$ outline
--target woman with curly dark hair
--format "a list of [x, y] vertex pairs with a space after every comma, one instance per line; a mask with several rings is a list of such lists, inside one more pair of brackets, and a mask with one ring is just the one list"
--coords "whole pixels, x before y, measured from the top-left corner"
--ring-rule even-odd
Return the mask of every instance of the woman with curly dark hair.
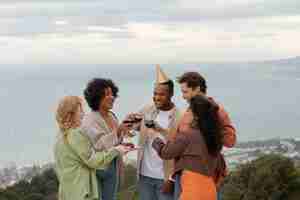
[[[121, 143], [124, 134], [128, 133], [131, 128], [132, 124], [123, 122], [120, 125], [115, 115], [111, 110], [113, 108], [114, 102], [118, 95], [118, 88], [111, 79], [96, 78], [89, 81], [83, 95], [92, 111], [84, 117], [81, 127], [83, 131], [90, 139], [93, 144], [96, 151], [106, 151]], [[119, 185], [120, 170], [122, 163], [121, 156], [112, 161], [110, 165], [106, 168], [96, 171], [97, 181], [98, 179], [99, 190], [101, 193], [100, 200], [115, 200]]]
[[[175, 159], [175, 166], [174, 175], [180, 174], [181, 193], [179, 199], [182, 200], [214, 200], [217, 198], [216, 187], [214, 180], [217, 168], [221, 161], [221, 152], [223, 144], [223, 139], [218, 116], [218, 106], [203, 95], [196, 95], [191, 100], [189, 110], [192, 120], [187, 120], [188, 124], [182, 121], [179, 127], [175, 138], [165, 143], [159, 138], [154, 138], [153, 147], [158, 153], [161, 158], [169, 160], [170, 159]], [[151, 136], [156, 137], [157, 133], [154, 129]]]

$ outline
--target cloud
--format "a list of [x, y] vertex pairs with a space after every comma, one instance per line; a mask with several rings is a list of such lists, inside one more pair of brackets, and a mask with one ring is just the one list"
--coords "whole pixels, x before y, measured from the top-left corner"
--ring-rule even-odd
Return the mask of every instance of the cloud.
[[235, 1], [237, 0], [225, 1], [217, 1], [195, 0], [177, 0], [177, 3], [173, 4], [168, 7], [168, 20], [182, 21], [213, 20], [223, 20], [243, 18], [270, 17], [269, 16], [296, 15], [300, 14], [300, 4], [298, 0], [287, 0], [283, 2], [279, 0], [255, 0], [251, 1], [245, 0]]
[[273, 38], [277, 36], [277, 34], [273, 33], [249, 33], [251, 34], [245, 33], [247, 34], [241, 34], [241, 37], [244, 38], [254, 39], [259, 38]]
[[54, 22], [56, 26], [57, 24], [58, 26], [61, 25], [66, 25], [69, 23], [65, 20], [58, 20]]
[[[29, 3], [6, 4], [0, 7], [0, 35], [5, 36], [34, 37], [47, 34], [64, 34], [68, 35], [72, 34], [102, 33], [113, 38], [123, 38], [133, 37], [133, 33], [129, 33], [126, 26], [128, 22], [127, 18], [110, 9], [103, 6], [103, 2], [95, 1], [90, 1], [84, 3], [69, 1], [65, 4], [56, 2], [33, 3]], [[98, 28], [97, 30], [90, 27], [106, 27], [103, 30]], [[121, 30], [116, 33], [114, 31], [118, 29]]]
[[7, 18], [0, 20], [0, 35], [5, 36], [33, 37], [40, 35], [51, 34], [74, 34], [101, 33], [105, 34], [109, 37], [116, 38], [124, 38], [133, 37], [134, 35], [128, 31], [127, 24], [128, 22], [123, 18], [119, 16], [109, 16], [105, 16], [87, 17], [83, 16], [67, 17], [64, 18], [60, 17], [56, 18], [40, 17], [25, 17], [21, 19], [17, 18]]
[[201, 0], [155, 0], [151, 1], [139, 0], [96, 0], [78, 1], [74, 0], [48, 1], [36, 0], [20, 1], [14, 0], [14, 2], [6, 0], [0, 2], [0, 51], [5, 52], [7, 56], [0, 58], [0, 63], [52, 63], [58, 61], [62, 63], [175, 63], [209, 61], [227, 61], [238, 60], [242, 61], [257, 60], [296, 56], [300, 50], [296, 43], [300, 29], [300, 4], [295, 0], [287, 0], [283, 2], [276, 0], [219, 0], [215, 1]]
[[211, 1], [207, 0], [166, 0], [162, 1], [158, 0], [147, 1], [143, 0], [88, 0], [84, 1], [76, 0], [62, 0], [58, 1], [42, 0], [14, 0], [15, 4], [10, 0], [4, 0], [6, 1], [1, 1], [0, 16], [5, 17], [19, 17], [31, 15], [34, 16], [62, 16], [91, 15], [96, 15], [100, 13], [112, 14], [116, 14], [129, 17], [135, 20], [163, 20], [186, 21], [197, 20], [220, 19], [244, 18], [255, 17], [262, 17], [288, 15], [296, 15], [300, 13], [300, 4], [298, 0], [287, 0], [283, 2], [280, 0], [224, 0]]
[[[65, 64], [69, 63], [112, 64], [126, 64], [143, 63], [147, 64], [156, 63], [195, 63], [204, 62], [243, 61], [273, 59], [282, 57], [295, 56], [300, 52], [300, 47], [296, 45], [294, 39], [298, 37], [298, 31], [293, 31], [289, 30], [277, 32], [274, 36], [272, 30], [268, 28], [264, 28], [265, 20], [262, 24], [253, 19], [243, 20], [241, 19], [234, 22], [229, 22], [222, 24], [216, 23], [213, 27], [211, 23], [201, 24], [195, 22], [185, 23], [174, 23], [170, 25], [166, 23], [161, 23], [129, 22], [127, 28], [129, 33], [133, 33], [134, 37], [114, 39], [107, 37], [107, 35], [98, 33], [74, 34], [70, 36], [58, 34], [47, 34], [33, 38], [23, 38], [13, 37], [9, 39], [10, 43], [10, 48], [0, 48], [0, 52], [5, 50], [7, 56], [1, 59], [2, 63], [8, 62], [13, 63], [56, 63]], [[115, 31], [115, 34], [122, 33], [121, 29], [109, 29], [106, 31]], [[245, 23], [238, 32], [236, 29], [237, 24], [241, 24], [241, 21]], [[106, 28], [100, 27], [91, 27], [97, 30], [103, 30]], [[251, 30], [255, 27], [255, 33]], [[226, 32], [223, 27], [227, 28]]]

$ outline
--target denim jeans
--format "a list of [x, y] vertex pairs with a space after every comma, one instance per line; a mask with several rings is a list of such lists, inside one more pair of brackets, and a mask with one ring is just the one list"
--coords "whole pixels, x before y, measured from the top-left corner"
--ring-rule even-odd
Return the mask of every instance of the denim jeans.
[[165, 194], [161, 192], [161, 188], [164, 182], [165, 181], [161, 179], [157, 179], [145, 176], [140, 175], [138, 183], [138, 188], [139, 200], [173, 200], [173, 195], [169, 194]]
[[181, 173], [180, 175], [179, 173], [175, 175], [175, 181], [174, 196], [174, 200], [179, 200], [179, 199], [181, 192], [181, 188], [180, 179]]
[[217, 191], [217, 200], [221, 200], [221, 191]]
[[117, 198], [117, 194], [119, 187], [119, 182], [117, 166], [117, 159], [114, 159], [108, 168], [104, 170], [96, 170], [96, 176], [98, 181], [99, 195], [99, 200], [116, 200]]

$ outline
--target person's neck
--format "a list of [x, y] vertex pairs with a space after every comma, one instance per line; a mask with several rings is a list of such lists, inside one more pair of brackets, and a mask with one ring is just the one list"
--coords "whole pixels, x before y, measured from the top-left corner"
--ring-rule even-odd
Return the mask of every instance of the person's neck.
[[175, 106], [173, 102], [168, 102], [170, 103], [162, 108], [159, 108], [159, 110], [164, 111], [169, 111], [175, 107], [173, 106]]
[[97, 112], [99, 112], [101, 116], [105, 118], [109, 116], [109, 110], [105, 109], [99, 109], [99, 111]]

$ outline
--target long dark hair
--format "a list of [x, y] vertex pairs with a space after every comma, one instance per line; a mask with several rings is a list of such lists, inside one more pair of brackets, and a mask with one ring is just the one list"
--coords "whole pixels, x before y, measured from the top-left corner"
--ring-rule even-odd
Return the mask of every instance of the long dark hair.
[[193, 125], [200, 129], [201, 135], [202, 133], [207, 146], [209, 154], [215, 156], [222, 150], [223, 142], [223, 135], [221, 131], [221, 127], [218, 115], [218, 105], [203, 95], [196, 95], [191, 99], [190, 104], [190, 108], [193, 114], [194, 118]]

